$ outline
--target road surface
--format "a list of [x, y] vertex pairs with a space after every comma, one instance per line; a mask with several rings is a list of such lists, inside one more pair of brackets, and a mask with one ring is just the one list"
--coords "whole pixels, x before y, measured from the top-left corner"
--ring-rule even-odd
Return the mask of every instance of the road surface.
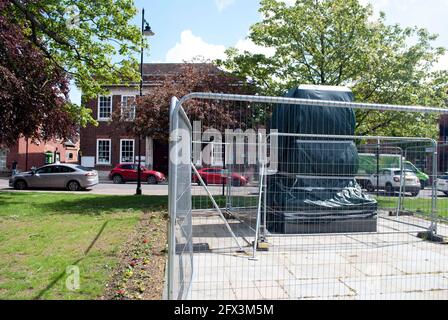
[[[86, 191], [81, 191], [81, 193], [107, 195], [131, 195], [135, 194], [136, 188], [136, 183], [119, 184], [119, 185], [108, 182], [101, 182], [100, 184]], [[145, 183], [142, 186], [142, 191], [144, 195], [168, 195], [168, 184], [154, 185], [149, 185]], [[258, 192], [258, 187], [249, 186], [247, 187], [232, 187], [232, 195], [256, 195]], [[0, 178], [0, 192], [6, 191], [7, 192], [19, 192], [8, 187], [8, 180], [4, 178]], [[193, 185], [192, 192], [193, 195], [207, 195], [206, 191], [202, 186]], [[222, 186], [209, 186], [208, 188], [213, 195], [222, 195]], [[421, 191], [417, 198], [431, 198], [431, 192], [430, 188], [425, 190]], [[31, 190], [37, 192], [54, 192], [63, 193], [69, 191], [61, 190]], [[439, 197], [446, 197], [443, 193], [439, 192]]]

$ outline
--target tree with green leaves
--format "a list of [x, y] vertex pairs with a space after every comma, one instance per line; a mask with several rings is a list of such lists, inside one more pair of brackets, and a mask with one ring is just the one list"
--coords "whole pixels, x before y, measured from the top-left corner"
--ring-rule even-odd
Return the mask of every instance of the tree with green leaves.
[[[138, 26], [131, 25], [131, 21], [137, 13], [133, 0], [97, 0], [93, 1], [75, 0], [0, 0], [0, 21], [5, 27], [0, 28], [0, 79], [3, 91], [0, 88], [0, 99], [2, 106], [0, 113], [2, 124], [0, 135], [0, 143], [11, 144], [22, 135], [32, 139], [48, 139], [56, 137], [66, 137], [77, 126], [95, 122], [87, 108], [71, 104], [68, 100], [68, 84], [71, 80], [82, 90], [85, 98], [89, 99], [106, 92], [102, 85], [129, 82], [139, 81], [138, 62], [133, 58], [133, 54], [139, 51], [142, 44], [141, 33]], [[55, 129], [51, 128], [52, 124], [59, 126]]]
[[[250, 80], [256, 85], [260, 93], [270, 95], [281, 95], [287, 89], [303, 84], [349, 86], [353, 91], [357, 101], [396, 104], [447, 107], [447, 72], [433, 72], [433, 66], [444, 53], [446, 49], [432, 45], [438, 37], [421, 28], [404, 28], [397, 25], [386, 25], [384, 12], [378, 18], [374, 18], [372, 6], [362, 4], [357, 0], [297, 0], [291, 7], [281, 1], [271, 0], [261, 0], [260, 12], [263, 19], [251, 27], [249, 37], [256, 45], [272, 49], [272, 55], [241, 52], [234, 48], [227, 50], [227, 60], [218, 62], [222, 67]], [[361, 135], [378, 134], [402, 136], [415, 135], [437, 136], [437, 115], [410, 114], [357, 110], [357, 133]]]

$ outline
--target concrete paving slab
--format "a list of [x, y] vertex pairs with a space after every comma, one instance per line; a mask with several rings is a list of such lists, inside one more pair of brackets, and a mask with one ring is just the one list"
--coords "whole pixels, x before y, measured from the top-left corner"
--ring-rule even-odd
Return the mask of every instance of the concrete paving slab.
[[372, 262], [370, 263], [360, 263], [354, 264], [354, 268], [355, 268], [367, 276], [392, 276], [401, 275], [404, 273], [403, 272], [399, 270], [392, 265], [385, 262], [379, 263]]
[[285, 289], [291, 299], [329, 299], [354, 296], [355, 294], [351, 289], [342, 282], [335, 280], [302, 280], [300, 281], [296, 280], [294, 281], [279, 281], [281, 286]]
[[[227, 296], [236, 299], [390, 299], [448, 299], [448, 246], [440, 245], [423, 241], [417, 238], [415, 232], [386, 234], [378, 233], [350, 235], [269, 237], [270, 250], [266, 252], [256, 252], [256, 261], [250, 260], [248, 255], [235, 254], [237, 247], [234, 241], [229, 235], [225, 236], [225, 226], [215, 214], [206, 216], [195, 216], [192, 221], [200, 232], [194, 234], [194, 241], [209, 243], [212, 249], [210, 253], [194, 254], [195, 274], [192, 285], [192, 298], [223, 299]], [[250, 243], [253, 238], [253, 232], [245, 224], [232, 220], [232, 227], [248, 254], [252, 253]], [[401, 223], [386, 220], [382, 221], [384, 230], [400, 230]], [[401, 230], [410, 230], [408, 225]], [[427, 221], [420, 221], [422, 225]]]
[[233, 290], [231, 289], [216, 289], [210, 288], [212, 289], [204, 290], [193, 290], [191, 294], [191, 299], [194, 300], [237, 300], [237, 298]]
[[317, 264], [307, 264], [303, 265], [292, 265], [287, 267], [297, 280], [317, 280], [340, 279], [354, 277], [363, 276], [366, 275], [359, 270], [353, 265], [347, 264], [336, 265], [338, 264], [333, 265], [329, 264], [325, 265]]
[[281, 285], [279, 281], [273, 281], [269, 280], [267, 281], [255, 281], [255, 285], [259, 291], [262, 297], [262, 299], [267, 299], [269, 300], [274, 299], [281, 300], [290, 299], [289, 295]]
[[[381, 300], [448, 300], [448, 290], [434, 290], [430, 291], [410, 292], [405, 292], [385, 294], [381, 295]], [[364, 297], [367, 299], [369, 297]]]
[[240, 300], [261, 300], [265, 298], [263, 296], [257, 287], [254, 281], [250, 281], [252, 282], [246, 282], [242, 283], [236, 287], [234, 288], [233, 288], [237, 299]]
[[433, 291], [446, 290], [448, 289], [448, 282], [441, 275], [431, 275], [425, 274], [423, 275], [412, 275], [390, 276], [385, 276], [369, 278], [343, 279], [343, 282], [355, 291], [358, 299], [367, 299], [372, 296], [382, 296], [386, 294], [413, 293], [429, 292]]

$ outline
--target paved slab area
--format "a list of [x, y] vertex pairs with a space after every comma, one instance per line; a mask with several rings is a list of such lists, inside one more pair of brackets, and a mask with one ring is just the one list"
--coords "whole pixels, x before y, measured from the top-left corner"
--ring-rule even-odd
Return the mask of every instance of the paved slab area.
[[[194, 273], [189, 298], [218, 300], [235, 299], [361, 299], [441, 299], [448, 300], [448, 245], [429, 243], [417, 238], [415, 233], [419, 228], [400, 223], [409, 221], [414, 225], [428, 226], [429, 222], [415, 217], [401, 217], [390, 220], [385, 216], [379, 219], [379, 232], [370, 234], [324, 235], [277, 237], [269, 237], [270, 252], [256, 252], [256, 261], [248, 259], [251, 255], [250, 243], [253, 239], [253, 231], [245, 225], [235, 220], [231, 221], [232, 228], [238, 236], [238, 241], [245, 246], [246, 254], [238, 253], [235, 241], [231, 238], [224, 225], [218, 216], [210, 213], [196, 213], [193, 218], [194, 243], [208, 243], [212, 251], [207, 253], [195, 253], [193, 257]], [[439, 232], [448, 236], [448, 227], [440, 224]]]

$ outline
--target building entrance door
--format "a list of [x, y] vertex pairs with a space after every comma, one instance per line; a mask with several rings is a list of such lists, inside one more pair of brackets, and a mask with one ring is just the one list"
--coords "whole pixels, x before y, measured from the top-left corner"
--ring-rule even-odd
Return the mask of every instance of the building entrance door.
[[7, 167], [7, 150], [5, 149], [0, 149], [0, 171], [6, 171]]

